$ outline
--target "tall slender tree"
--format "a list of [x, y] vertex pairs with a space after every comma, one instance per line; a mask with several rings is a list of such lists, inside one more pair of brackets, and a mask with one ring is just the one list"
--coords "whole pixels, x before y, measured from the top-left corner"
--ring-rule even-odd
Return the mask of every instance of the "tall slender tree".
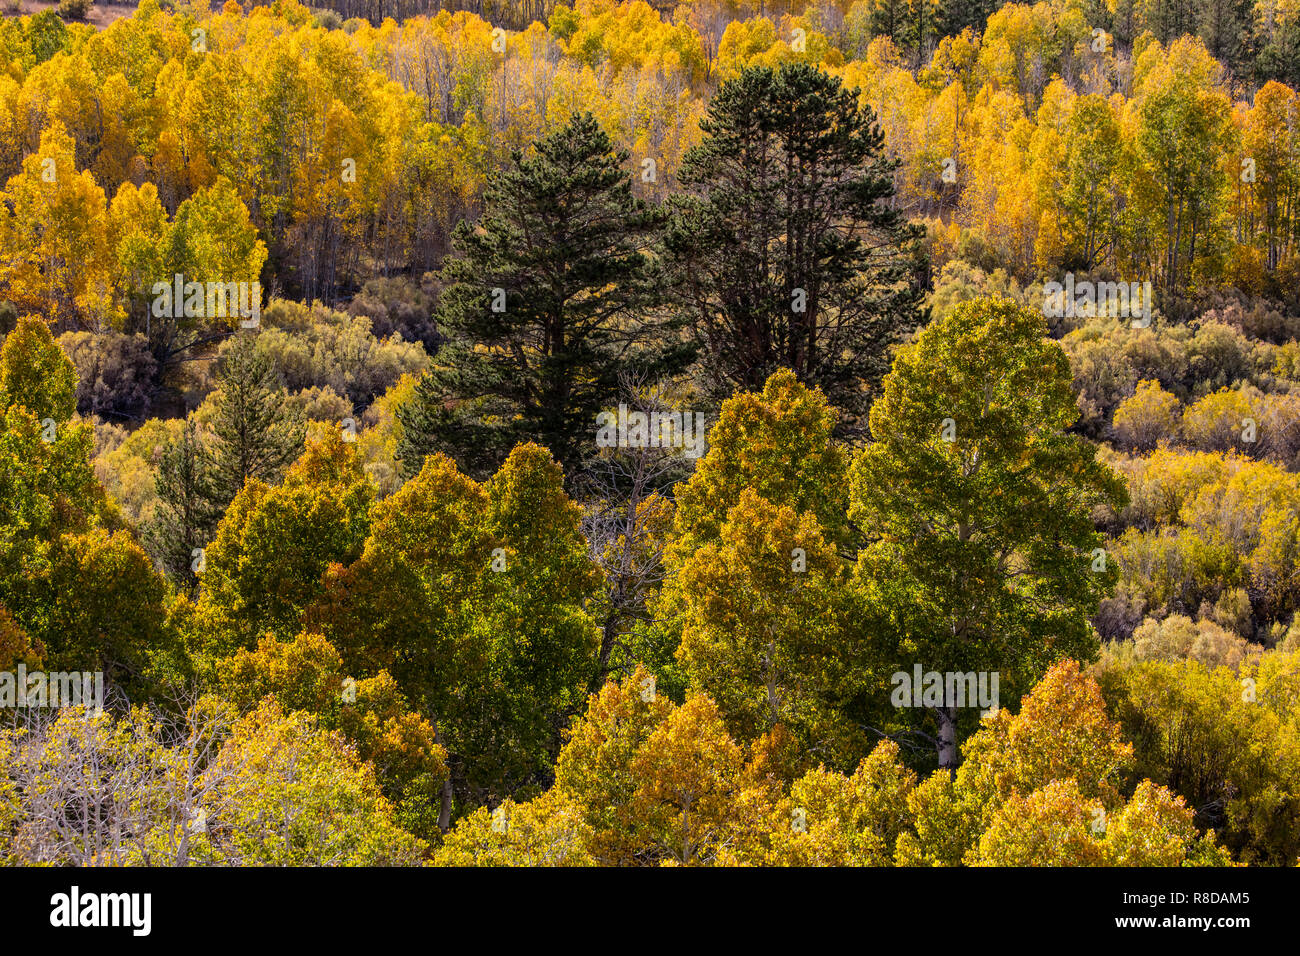
[[155, 483], [159, 504], [155, 518], [146, 530], [146, 538], [152, 551], [172, 578], [192, 588], [197, 582], [197, 574], [202, 556], [196, 553], [210, 542], [220, 516], [212, 483], [212, 459], [202, 441], [196, 421], [187, 421], [180, 436], [166, 445], [160, 458]]
[[286, 404], [285, 392], [270, 358], [255, 349], [253, 334], [241, 334], [221, 358], [220, 388], [215, 401], [212, 491], [220, 507], [227, 506], [251, 476], [273, 483], [300, 454], [305, 433], [302, 423]]
[[[1087, 660], [1096, 653], [1096, 637], [1088, 620], [1117, 578], [1115, 561], [1108, 561], [1091, 515], [1094, 507], [1122, 508], [1128, 500], [1123, 481], [1098, 459], [1096, 446], [1066, 431], [1078, 417], [1068, 361], [1060, 346], [1048, 338], [1044, 317], [1005, 300], [979, 299], [963, 304], [929, 326], [900, 351], [870, 416], [874, 441], [857, 457], [851, 482], [851, 519], [875, 539], [859, 555], [858, 574], [872, 605], [883, 610], [897, 639], [896, 665], [899, 672], [998, 673], [1003, 699], [1012, 699], [1031, 688], [1053, 662], [1065, 657]], [[946, 693], [942, 697], [908, 702], [905, 713], [930, 716], [940, 767], [954, 770], [959, 758], [958, 724], [975, 725], [977, 711]]]
[[435, 450], [446, 452], [472, 474], [488, 474], [519, 440], [534, 440], [548, 447], [569, 471], [593, 445], [595, 415], [617, 396], [620, 373], [633, 369], [655, 376], [677, 372], [689, 364], [691, 348], [674, 332], [680, 320], [655, 308], [660, 297], [657, 267], [651, 251], [662, 231], [663, 214], [633, 196], [624, 151], [617, 150], [592, 115], [583, 112], [536, 145], [534, 156], [517, 155], [487, 193], [485, 214], [477, 225], [462, 223], [455, 236], [455, 255], [444, 268], [445, 287], [437, 320], [450, 339], [399, 415], [404, 429], [399, 454], [409, 472], [418, 472], [426, 455]]
[[918, 233], [891, 204], [895, 161], [886, 157], [883, 135], [856, 90], [843, 89], [840, 81], [807, 64], [787, 64], [778, 69], [750, 67], [718, 91], [702, 124], [706, 139], [687, 154], [680, 177], [695, 193], [678, 201], [666, 242], [680, 304], [693, 319], [708, 383], [719, 397], [739, 388], [757, 391], [776, 369], [787, 366], [848, 413], [842, 421], [851, 429], [866, 413], [872, 384], [888, 369], [887, 347], [900, 331], [921, 323], [920, 290], [914, 278], [919, 261]]

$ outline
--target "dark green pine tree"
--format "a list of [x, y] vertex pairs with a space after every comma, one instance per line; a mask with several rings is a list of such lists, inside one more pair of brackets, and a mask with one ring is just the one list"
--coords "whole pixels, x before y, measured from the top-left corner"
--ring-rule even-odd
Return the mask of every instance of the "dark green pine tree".
[[915, 69], [920, 68], [927, 60], [944, 31], [946, 8], [954, 3], [977, 3], [981, 0], [871, 0], [865, 7], [869, 32], [872, 37], [887, 37], [892, 39], [909, 64]]
[[299, 418], [287, 404], [285, 392], [270, 358], [255, 348], [255, 334], [240, 334], [229, 351], [221, 356], [220, 387], [214, 401], [213, 429], [214, 435], [211, 491], [214, 503], [224, 510], [250, 477], [274, 483], [299, 454], [303, 446], [304, 428]]
[[901, 50], [906, 53], [913, 69], [919, 69], [929, 60], [941, 36], [942, 14], [939, 0], [908, 0], [905, 14], [895, 38]]
[[1197, 26], [1197, 0], [1152, 0], [1144, 9], [1146, 25], [1162, 44], [1167, 44], [1184, 35], [1195, 35]]
[[903, 28], [908, 16], [908, 0], [873, 0], [869, 8], [868, 22], [872, 37], [887, 37], [901, 44]]
[[842, 425], [850, 432], [862, 425], [874, 386], [888, 369], [888, 347], [902, 331], [916, 327], [923, 321], [919, 276], [924, 262], [918, 234], [890, 204], [897, 161], [885, 157], [883, 136], [869, 107], [859, 105], [859, 94], [811, 65], [787, 64], [778, 69], [748, 68], [717, 92], [702, 123], [705, 140], [687, 153], [680, 179], [693, 188], [693, 195], [678, 198], [666, 242], [677, 298], [694, 322], [708, 389], [718, 398], [736, 389], [759, 390], [773, 370], [787, 366], [847, 413]]
[[446, 282], [437, 313], [440, 330], [450, 338], [408, 402], [397, 412], [403, 428], [398, 453], [409, 473], [418, 472], [427, 453], [442, 450], [473, 476], [490, 474], [517, 442], [531, 439], [547, 447], [570, 474], [594, 448], [596, 414], [617, 400], [620, 373], [633, 371], [654, 377], [676, 374], [688, 365], [694, 352], [678, 331], [682, 320], [659, 307], [662, 293], [654, 247], [661, 236], [664, 214], [633, 196], [625, 152], [617, 150], [591, 114], [584, 112], [537, 144], [528, 159], [519, 154], [487, 191], [484, 215], [476, 225], [461, 223], [454, 236], [455, 253], [442, 272]]
[[173, 580], [192, 589], [197, 584], [195, 565], [199, 558], [195, 551], [205, 548], [212, 538], [221, 515], [212, 486], [212, 459], [199, 437], [197, 425], [192, 420], [186, 423], [180, 437], [166, 445], [161, 455], [155, 481], [159, 502], [154, 518], [146, 530], [146, 540], [152, 552]]
[[1268, 80], [1273, 79], [1295, 88], [1300, 85], [1300, 17], [1292, 16], [1278, 30], [1272, 39], [1262, 36], [1255, 37], [1260, 49], [1254, 67], [1257, 81], [1261, 85]]
[[1196, 5], [1195, 14], [1198, 23], [1196, 31], [1210, 53], [1228, 68], [1232, 76], [1240, 82], [1249, 79], [1252, 66], [1258, 58], [1258, 40], [1255, 27], [1255, 3], [1251, 0], [1203, 0]]
[[[995, 0], [943, 0], [934, 9], [934, 27], [937, 39], [944, 36], [956, 36], [969, 27], [975, 34], [983, 34], [987, 19], [1001, 5]], [[1104, 3], [1099, 0], [1085, 0], [1085, 6], [1093, 16], [1085, 22], [1100, 27], [1106, 27], [1109, 21], [1101, 19], [1102, 15], [1109, 16]]]

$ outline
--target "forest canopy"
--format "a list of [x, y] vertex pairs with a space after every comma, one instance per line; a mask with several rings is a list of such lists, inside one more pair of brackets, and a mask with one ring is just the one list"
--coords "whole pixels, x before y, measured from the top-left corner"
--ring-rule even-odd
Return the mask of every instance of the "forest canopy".
[[[1004, 4], [933, 0], [458, 3], [142, 3], [130, 15], [95, 24], [70, 7], [4, 15], [0, 30], [0, 862], [16, 865], [1007, 866], [1291, 866], [1300, 862], [1300, 9], [1292, 0]], [[96, 697], [56, 703], [70, 673]]]

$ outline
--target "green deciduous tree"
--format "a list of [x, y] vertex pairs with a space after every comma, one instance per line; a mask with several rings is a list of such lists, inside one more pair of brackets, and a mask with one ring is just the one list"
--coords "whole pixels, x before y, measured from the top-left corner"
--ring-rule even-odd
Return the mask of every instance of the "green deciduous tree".
[[773, 505], [747, 489], [721, 529], [719, 541], [697, 549], [684, 564], [675, 583], [683, 604], [681, 646], [676, 654], [693, 686], [716, 700], [732, 734], [746, 743], [782, 724], [793, 730], [801, 745], [832, 765], [851, 765], [870, 748], [862, 724], [847, 715], [871, 688], [867, 650], [845, 563], [823, 537], [813, 515]]
[[[1026, 691], [1053, 661], [1064, 656], [1091, 657], [1097, 645], [1088, 620], [1117, 577], [1114, 562], [1107, 564], [1090, 512], [1098, 504], [1122, 505], [1126, 497], [1121, 480], [1096, 459], [1096, 447], [1064, 431], [1078, 418], [1066, 356], [1047, 336], [1043, 317], [1004, 301], [984, 299], [960, 305], [901, 350], [870, 417], [874, 440], [854, 462], [851, 517], [875, 542], [859, 556], [858, 574], [898, 635], [896, 655], [900, 671], [999, 672], [1001, 690]], [[928, 709], [936, 722], [940, 765], [950, 769], [957, 765], [957, 706], [949, 700]]]
[[369, 509], [375, 493], [365, 475], [354, 444], [344, 441], [341, 432], [333, 429], [308, 446], [303, 456], [287, 471], [283, 485], [273, 488], [254, 478], [237, 494], [222, 520], [211, 546], [206, 549], [200, 606], [203, 633], [208, 644], [228, 654], [238, 647], [252, 647], [260, 635], [269, 633], [285, 639], [298, 631], [302, 612], [323, 593], [322, 575], [333, 564], [350, 564], [359, 557], [369, 529]]
[[15, 405], [23, 406], [39, 420], [51, 419], [60, 424], [68, 421], [76, 410], [76, 371], [71, 361], [54, 340], [45, 322], [34, 316], [27, 316], [20, 319], [15, 330], [5, 337], [0, 353], [0, 411]]
[[581, 702], [595, 659], [598, 633], [583, 607], [601, 582], [579, 530], [579, 510], [563, 492], [561, 470], [545, 450], [532, 444], [519, 446], [485, 486], [462, 475], [445, 455], [430, 455], [419, 475], [373, 509], [370, 535], [360, 558], [349, 567], [331, 570], [325, 595], [308, 614], [308, 623], [331, 638], [351, 671], [362, 677], [386, 668], [418, 711], [432, 722], [449, 754], [452, 775], [441, 798], [440, 825], [450, 826], [454, 794], [471, 807], [536, 781], [559, 749], [559, 727]]

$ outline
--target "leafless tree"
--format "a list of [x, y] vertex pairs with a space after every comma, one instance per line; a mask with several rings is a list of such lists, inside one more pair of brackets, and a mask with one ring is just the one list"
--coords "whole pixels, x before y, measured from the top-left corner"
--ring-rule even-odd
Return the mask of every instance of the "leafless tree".
[[[619, 642], [637, 623], [648, 619], [647, 601], [660, 586], [666, 575], [663, 557], [665, 523], [670, 513], [670, 496], [673, 485], [688, 476], [693, 466], [680, 447], [604, 447], [588, 464], [579, 483], [580, 495], [586, 504], [583, 526], [594, 559], [604, 572], [607, 590], [599, 651], [590, 686], [598, 690], [611, 672], [611, 657]], [[663, 387], [639, 374], [624, 374], [619, 382], [629, 412], [669, 413], [668, 395]]]
[[8, 784], [15, 796], [11, 851], [21, 862], [79, 866], [150, 865], [181, 866], [190, 864], [193, 841], [239, 792], [237, 767], [223, 767], [221, 775], [209, 772], [236, 718], [233, 711], [210, 700], [193, 699], [179, 702], [179, 716], [168, 716], [137, 706], [121, 717], [81, 707], [25, 710], [15, 724], [0, 731], [0, 755], [6, 759], [0, 784]]

